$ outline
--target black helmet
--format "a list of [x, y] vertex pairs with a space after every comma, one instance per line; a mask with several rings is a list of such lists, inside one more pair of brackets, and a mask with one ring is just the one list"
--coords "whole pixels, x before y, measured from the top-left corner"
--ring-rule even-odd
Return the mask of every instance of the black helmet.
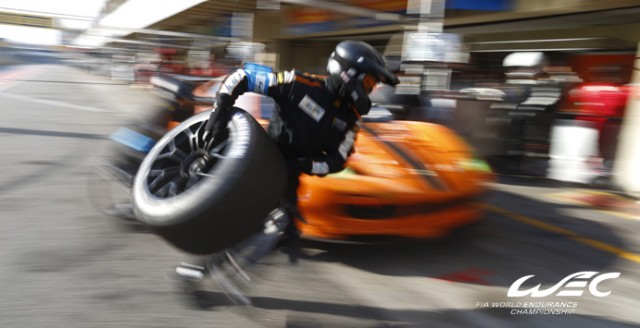
[[340, 97], [349, 96], [352, 100], [355, 107], [362, 116], [369, 112], [371, 105], [368, 95], [371, 91], [371, 87], [365, 87], [370, 84], [369, 80], [373, 79], [374, 84], [378, 82], [388, 84], [393, 86], [399, 83], [398, 79], [395, 75], [386, 65], [380, 53], [371, 46], [365, 42], [348, 40], [339, 43], [328, 60], [327, 69], [333, 84], [337, 87]]

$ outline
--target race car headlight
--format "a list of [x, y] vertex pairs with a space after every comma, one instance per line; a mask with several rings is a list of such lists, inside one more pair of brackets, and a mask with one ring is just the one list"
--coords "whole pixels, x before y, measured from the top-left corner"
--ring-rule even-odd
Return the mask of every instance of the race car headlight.
[[351, 178], [355, 178], [358, 174], [354, 169], [350, 167], [346, 167], [346, 168], [338, 172], [328, 175], [329, 176], [335, 178], [343, 178], [347, 179]]
[[474, 171], [487, 173], [491, 173], [492, 171], [490, 167], [486, 161], [476, 158], [470, 158], [472, 159], [467, 159], [459, 160], [457, 165], [465, 171]]

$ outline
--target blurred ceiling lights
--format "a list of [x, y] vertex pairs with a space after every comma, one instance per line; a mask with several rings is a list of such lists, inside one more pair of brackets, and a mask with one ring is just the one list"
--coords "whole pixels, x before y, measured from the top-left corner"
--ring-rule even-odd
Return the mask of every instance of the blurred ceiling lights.
[[202, 3], [208, 0], [182, 0], [178, 1], [168, 0], [128, 0], [106, 16], [102, 17], [99, 21], [74, 40], [73, 43], [78, 46], [91, 47], [99, 47], [109, 42], [114, 38], [122, 37], [132, 33], [137, 29], [141, 29]]

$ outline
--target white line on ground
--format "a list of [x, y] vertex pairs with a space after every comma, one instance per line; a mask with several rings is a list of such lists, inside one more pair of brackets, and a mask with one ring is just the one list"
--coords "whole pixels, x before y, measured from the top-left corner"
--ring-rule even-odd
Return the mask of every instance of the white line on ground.
[[109, 110], [93, 107], [73, 104], [57, 101], [43, 99], [19, 95], [0, 92], [0, 97], [9, 98], [26, 101], [44, 104], [53, 106], [64, 107], [80, 110], [86, 111], [101, 112], [113, 112]]

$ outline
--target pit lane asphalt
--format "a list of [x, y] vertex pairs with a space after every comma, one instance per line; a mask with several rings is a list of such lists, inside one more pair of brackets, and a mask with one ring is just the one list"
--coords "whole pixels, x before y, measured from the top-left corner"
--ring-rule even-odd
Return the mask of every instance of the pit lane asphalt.
[[[435, 241], [356, 245], [306, 241], [298, 265], [290, 265], [285, 254], [275, 253], [261, 266], [253, 294], [255, 305], [248, 308], [233, 307], [212, 287], [198, 295], [211, 297], [195, 306], [195, 299], [182, 297], [171, 275], [174, 266], [189, 257], [175, 250], [152, 234], [137, 230], [96, 212], [89, 203], [85, 185], [93, 156], [105, 145], [107, 135], [133, 116], [140, 115], [156, 104], [149, 92], [66, 66], [24, 66], [5, 69], [0, 77], [0, 95], [2, 114], [0, 121], [0, 265], [0, 327], [132, 327], [543, 327], [640, 327], [640, 307], [638, 218], [571, 202], [561, 196], [580, 191], [575, 188], [519, 179], [504, 179], [490, 186], [492, 190], [486, 201], [487, 217], [481, 222], [450, 237]], [[548, 289], [570, 274], [582, 271], [621, 272], [620, 277], [602, 282], [597, 290], [612, 292], [608, 297], [597, 298], [587, 290], [580, 297], [509, 298], [507, 288], [522, 276], [536, 275], [529, 280]], [[511, 314], [518, 302], [565, 302], [577, 303], [572, 314]], [[537, 309], [558, 309], [553, 305]]]

